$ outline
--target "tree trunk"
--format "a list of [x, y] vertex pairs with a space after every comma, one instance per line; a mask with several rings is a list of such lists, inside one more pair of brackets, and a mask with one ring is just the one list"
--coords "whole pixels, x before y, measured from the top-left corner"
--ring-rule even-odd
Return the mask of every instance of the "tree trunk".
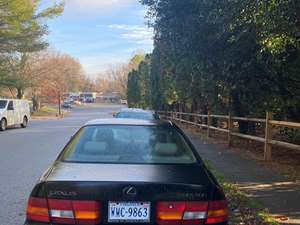
[[17, 97], [18, 99], [22, 99], [24, 96], [24, 90], [21, 88], [17, 88]]
[[[232, 105], [232, 110], [235, 116], [241, 117], [245, 117], [246, 116], [240, 99], [241, 98], [240, 93], [236, 91], [232, 91], [231, 93]], [[249, 133], [248, 132], [248, 128], [249, 122], [247, 121], [238, 121], [239, 127], [239, 129], [240, 133], [245, 134]]]
[[33, 111], [36, 112], [40, 110], [40, 103], [39, 99], [37, 95], [33, 95], [32, 99], [33, 105]]
[[59, 90], [58, 95], [58, 113], [60, 117], [62, 115], [61, 108], [61, 93]]
[[191, 108], [191, 113], [197, 113], [197, 99], [195, 98], [193, 98]]

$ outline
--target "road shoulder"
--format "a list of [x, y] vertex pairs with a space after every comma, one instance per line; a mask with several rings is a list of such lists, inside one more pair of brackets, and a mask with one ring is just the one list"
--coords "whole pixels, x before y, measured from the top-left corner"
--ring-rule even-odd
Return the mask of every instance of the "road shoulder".
[[295, 183], [282, 176], [276, 174], [264, 167], [258, 164], [253, 160], [243, 158], [231, 150], [221, 145], [214, 144], [210, 144], [200, 139], [196, 134], [189, 132], [189, 137], [197, 148], [199, 153], [204, 160], [208, 160], [216, 170], [222, 172], [226, 179], [227, 180], [237, 185], [238, 188], [244, 192], [250, 197], [259, 202], [264, 206], [269, 209], [270, 214], [275, 218], [279, 219], [281, 224], [300, 224], [300, 209], [299, 205], [300, 199], [300, 193], [295, 186]]

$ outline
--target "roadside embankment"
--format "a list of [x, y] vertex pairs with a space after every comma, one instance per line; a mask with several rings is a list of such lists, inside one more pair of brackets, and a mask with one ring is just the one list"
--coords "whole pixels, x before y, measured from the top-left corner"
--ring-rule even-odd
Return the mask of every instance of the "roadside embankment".
[[62, 115], [59, 115], [58, 110], [58, 109], [53, 106], [47, 105], [40, 107], [40, 110], [39, 110], [35, 112], [31, 115], [32, 119], [38, 120], [49, 119], [58, 119], [62, 118], [70, 112], [62, 109]]

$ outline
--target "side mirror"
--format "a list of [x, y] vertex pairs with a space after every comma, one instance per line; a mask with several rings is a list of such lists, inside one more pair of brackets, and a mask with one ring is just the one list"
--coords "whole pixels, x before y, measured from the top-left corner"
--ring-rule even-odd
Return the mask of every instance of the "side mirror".
[[115, 118], [117, 114], [115, 113], [113, 113], [113, 117]]

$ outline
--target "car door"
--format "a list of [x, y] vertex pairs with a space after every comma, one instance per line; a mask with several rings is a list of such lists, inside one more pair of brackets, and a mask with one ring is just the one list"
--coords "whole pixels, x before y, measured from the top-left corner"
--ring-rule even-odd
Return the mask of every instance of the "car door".
[[23, 115], [22, 116], [21, 121], [23, 121], [23, 117], [26, 116], [29, 121], [30, 117], [30, 107], [28, 102], [26, 101], [24, 101], [22, 107], [23, 111]]
[[11, 100], [10, 100], [7, 107], [7, 125], [10, 126], [15, 124], [15, 120], [14, 109], [14, 102]]
[[16, 101], [14, 101], [14, 116], [15, 120], [14, 123], [17, 124], [21, 124], [23, 120], [24, 109], [23, 106], [22, 101], [18, 100]]

